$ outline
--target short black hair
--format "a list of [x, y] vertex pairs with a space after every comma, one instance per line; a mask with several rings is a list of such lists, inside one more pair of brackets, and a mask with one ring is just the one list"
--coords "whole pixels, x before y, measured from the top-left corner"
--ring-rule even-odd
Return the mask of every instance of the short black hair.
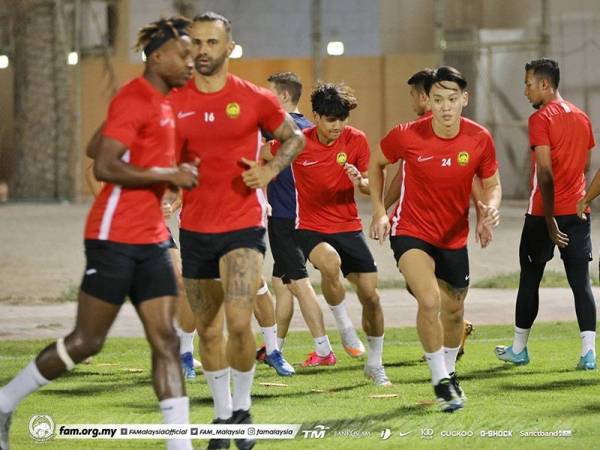
[[416, 91], [421, 92], [425, 92], [425, 82], [433, 77], [434, 70], [430, 68], [425, 68], [413, 74], [407, 81], [407, 84], [414, 87]]
[[276, 73], [268, 77], [267, 81], [274, 84], [278, 92], [285, 91], [289, 93], [291, 98], [291, 102], [295, 105], [298, 103], [302, 93], [302, 85], [301, 81], [299, 77], [296, 73], [290, 72], [282, 72]]
[[218, 21], [222, 23], [230, 39], [231, 39], [232, 35], [232, 25], [230, 20], [224, 16], [212, 11], [208, 11], [201, 14], [197, 15], [193, 18], [193, 22], [213, 22]]
[[358, 105], [353, 89], [343, 83], [336, 84], [332, 83], [318, 83], [311, 95], [312, 110], [321, 116], [332, 117], [343, 120], [347, 118], [351, 110], [355, 109]]
[[459, 87], [461, 91], [465, 90], [467, 86], [467, 82], [463, 76], [456, 68], [448, 66], [441, 66], [433, 71], [432, 77], [424, 82], [425, 92], [429, 95], [432, 86], [438, 83], [448, 82], [452, 82], [456, 83]]
[[541, 58], [539, 59], [533, 60], [526, 64], [525, 67], [526, 72], [533, 71], [533, 74], [537, 77], [546, 79], [550, 82], [554, 89], [558, 88], [560, 80], [560, 70], [557, 62], [553, 60], [546, 58]]

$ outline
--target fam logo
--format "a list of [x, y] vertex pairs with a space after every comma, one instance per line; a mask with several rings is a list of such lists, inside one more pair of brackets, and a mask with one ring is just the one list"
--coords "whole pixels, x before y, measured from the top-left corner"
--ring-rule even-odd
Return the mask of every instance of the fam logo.
[[326, 432], [331, 428], [323, 425], [317, 425], [311, 430], [302, 430], [305, 439], [324, 439]]
[[29, 433], [33, 440], [40, 442], [48, 441], [53, 437], [54, 433], [55, 425], [52, 418], [48, 415], [35, 415], [30, 418], [28, 426]]
[[470, 158], [469, 152], [463, 151], [459, 153], [457, 159], [459, 165], [464, 166], [468, 165]]
[[241, 110], [240, 106], [237, 102], [233, 102], [226, 105], [225, 111], [227, 116], [232, 119], [236, 119], [240, 116]]
[[344, 152], [339, 152], [336, 156], [336, 162], [340, 165], [344, 165], [347, 161], [347, 154]]

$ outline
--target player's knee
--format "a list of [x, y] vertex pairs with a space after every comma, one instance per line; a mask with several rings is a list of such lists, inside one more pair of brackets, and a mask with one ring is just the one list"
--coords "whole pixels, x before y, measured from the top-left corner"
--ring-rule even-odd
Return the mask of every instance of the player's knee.
[[227, 329], [230, 336], [234, 336], [239, 337], [244, 335], [251, 331], [251, 322], [248, 317], [243, 317], [239, 316], [240, 317], [231, 318], [231, 320], [228, 316], [227, 325]]
[[418, 299], [418, 308], [419, 314], [429, 317], [429, 316], [437, 318], [440, 311], [440, 299], [439, 295], [429, 294], [422, 297]]
[[105, 341], [105, 337], [103, 336], [86, 335], [81, 333], [75, 332], [67, 339], [65, 343], [67, 351], [73, 360], [81, 359], [82, 360], [90, 356], [92, 356], [100, 352]]
[[330, 282], [339, 281], [339, 277], [341, 265], [341, 261], [338, 255], [337, 257], [331, 257], [326, 260], [318, 266], [320, 271], [323, 278]]
[[372, 288], [374, 289], [370, 289], [360, 296], [360, 300], [364, 307], [371, 308], [375, 309], [380, 307], [380, 297], [376, 289]]
[[175, 330], [173, 327], [165, 327], [160, 330], [154, 330], [151, 340], [152, 351], [157, 356], [161, 356], [178, 354], [179, 350], [179, 339]]

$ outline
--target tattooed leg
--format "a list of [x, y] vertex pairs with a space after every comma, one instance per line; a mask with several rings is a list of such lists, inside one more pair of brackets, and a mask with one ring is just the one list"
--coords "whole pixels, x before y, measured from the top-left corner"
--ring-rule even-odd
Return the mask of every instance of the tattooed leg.
[[196, 279], [184, 279], [186, 292], [189, 304], [194, 313], [199, 340], [199, 351], [202, 364], [204, 369], [210, 371], [218, 371], [228, 366], [225, 354], [225, 340], [223, 332], [224, 319], [223, 300], [223, 293], [221, 284], [218, 280]]
[[463, 332], [464, 301], [468, 292], [468, 288], [457, 288], [449, 284], [442, 280], [438, 279], [438, 284], [440, 288], [441, 300], [441, 312], [440, 317], [442, 322], [444, 333], [444, 346], [451, 348], [459, 347], [461, 343]]
[[257, 291], [261, 283], [261, 272], [263, 260], [262, 254], [255, 250], [246, 248], [240, 248], [232, 251], [223, 256], [220, 261], [220, 272], [223, 285], [225, 316], [229, 335], [226, 348], [227, 360], [231, 367], [242, 372], [251, 370], [255, 361], [255, 338], [252, 330], [251, 321]]

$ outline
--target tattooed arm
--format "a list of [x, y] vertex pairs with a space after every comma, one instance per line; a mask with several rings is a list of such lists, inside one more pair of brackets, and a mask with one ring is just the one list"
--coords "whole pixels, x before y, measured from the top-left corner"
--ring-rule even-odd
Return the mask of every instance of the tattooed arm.
[[302, 132], [297, 126], [291, 116], [287, 115], [284, 121], [273, 133], [274, 138], [278, 140], [281, 144], [276, 155], [266, 165], [259, 165], [257, 161], [252, 161], [242, 157], [242, 162], [246, 164], [249, 168], [242, 175], [243, 180], [248, 187], [256, 189], [264, 187], [280, 172], [291, 163], [304, 147], [305, 142], [305, 138]]

